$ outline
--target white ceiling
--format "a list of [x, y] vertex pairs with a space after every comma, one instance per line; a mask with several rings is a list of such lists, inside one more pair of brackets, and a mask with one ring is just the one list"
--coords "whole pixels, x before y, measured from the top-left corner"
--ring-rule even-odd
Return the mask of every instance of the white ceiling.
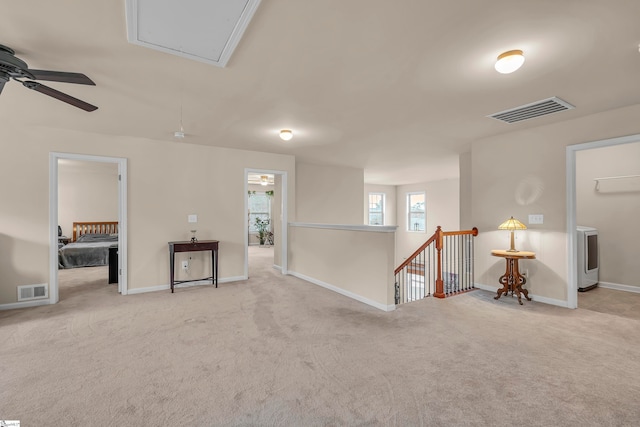
[[[623, 0], [451, 1], [328, 0], [324, 1], [263, 0], [225, 69], [127, 43], [125, 1], [61, 1], [34, 0], [8, 3], [0, 16], [0, 43], [10, 47], [32, 68], [86, 73], [98, 85], [94, 87], [50, 82], [46, 84], [100, 107], [89, 114], [9, 81], [0, 97], [0, 121], [117, 135], [290, 154], [303, 162], [363, 167], [367, 183], [402, 184], [458, 176], [457, 155], [479, 138], [575, 118], [640, 102], [640, 24], [640, 1]], [[576, 109], [513, 124], [504, 124], [486, 115], [554, 96], [575, 105]], [[498, 74], [492, 66], [498, 54], [509, 49], [522, 49], [527, 59], [522, 69], [511, 75]], [[296, 136], [286, 143], [276, 136], [280, 128], [292, 128]], [[186, 138], [178, 141], [172, 135], [179, 129], [181, 112]]]

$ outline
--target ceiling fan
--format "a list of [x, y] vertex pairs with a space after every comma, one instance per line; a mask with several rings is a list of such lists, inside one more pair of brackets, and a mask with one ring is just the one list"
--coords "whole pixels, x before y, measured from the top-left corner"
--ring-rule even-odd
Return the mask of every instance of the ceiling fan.
[[92, 85], [96, 85], [90, 78], [83, 74], [77, 73], [30, 69], [27, 64], [15, 56], [15, 51], [6, 46], [0, 45], [0, 94], [4, 86], [11, 78], [21, 83], [26, 87], [72, 105], [88, 112], [96, 110], [98, 107], [56, 90], [33, 80], [40, 80], [61, 82], [77, 84]]

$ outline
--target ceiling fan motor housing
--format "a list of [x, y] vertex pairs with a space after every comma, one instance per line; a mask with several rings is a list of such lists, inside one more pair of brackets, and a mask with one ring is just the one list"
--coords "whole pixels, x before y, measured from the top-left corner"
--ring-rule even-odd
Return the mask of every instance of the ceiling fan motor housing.
[[18, 77], [16, 78], [24, 77], [34, 79], [34, 77], [28, 70], [28, 65], [23, 61], [16, 57], [11, 53], [13, 51], [7, 51], [4, 46], [0, 45], [0, 72], [3, 72], [11, 77]]
[[[97, 107], [59, 91], [32, 80], [44, 80], [67, 83], [90, 85], [96, 85], [93, 81], [85, 75], [80, 73], [62, 72], [57, 71], [29, 69], [28, 64], [15, 56], [15, 51], [12, 49], [0, 44], [0, 94], [4, 86], [11, 78], [21, 83], [27, 88], [54, 98], [86, 111], [95, 111]], [[26, 81], [18, 80], [22, 78], [27, 79]]]

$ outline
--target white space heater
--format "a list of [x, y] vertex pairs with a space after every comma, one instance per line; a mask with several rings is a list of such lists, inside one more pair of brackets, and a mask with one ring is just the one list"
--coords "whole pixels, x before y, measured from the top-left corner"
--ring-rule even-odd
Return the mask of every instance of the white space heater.
[[584, 292], [596, 287], [599, 280], [599, 263], [598, 240], [598, 229], [590, 227], [577, 226], [577, 265], [578, 291]]

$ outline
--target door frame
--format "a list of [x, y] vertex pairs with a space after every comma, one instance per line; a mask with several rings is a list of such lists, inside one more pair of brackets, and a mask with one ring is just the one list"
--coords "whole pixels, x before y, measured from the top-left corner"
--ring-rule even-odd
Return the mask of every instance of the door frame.
[[118, 260], [119, 271], [118, 290], [122, 295], [127, 295], [128, 290], [127, 245], [127, 158], [100, 156], [58, 152], [49, 152], [49, 211], [50, 251], [50, 277], [49, 304], [56, 304], [59, 300], [58, 265], [58, 192], [59, 179], [58, 170], [58, 160], [63, 159], [107, 163], [114, 163], [118, 165]]
[[[244, 177], [244, 203], [243, 218], [246, 218], [248, 210], [248, 176], [250, 173], [255, 174], [266, 174], [279, 175], [281, 179], [282, 205], [281, 210], [282, 215], [281, 228], [281, 271], [283, 275], [288, 274], [288, 184], [288, 171], [251, 168], [245, 168]], [[243, 221], [244, 247], [244, 278], [248, 280], [248, 257], [249, 237], [246, 228], [246, 221]]]
[[607, 139], [566, 146], [566, 183], [567, 205], [567, 215], [566, 222], [567, 226], [568, 244], [567, 252], [568, 256], [567, 293], [567, 304], [568, 308], [574, 309], [578, 307], [577, 287], [577, 235], [576, 231], [577, 223], [576, 170], [576, 152], [579, 151], [612, 146], [636, 142], [640, 142], [640, 133], [626, 136]]

